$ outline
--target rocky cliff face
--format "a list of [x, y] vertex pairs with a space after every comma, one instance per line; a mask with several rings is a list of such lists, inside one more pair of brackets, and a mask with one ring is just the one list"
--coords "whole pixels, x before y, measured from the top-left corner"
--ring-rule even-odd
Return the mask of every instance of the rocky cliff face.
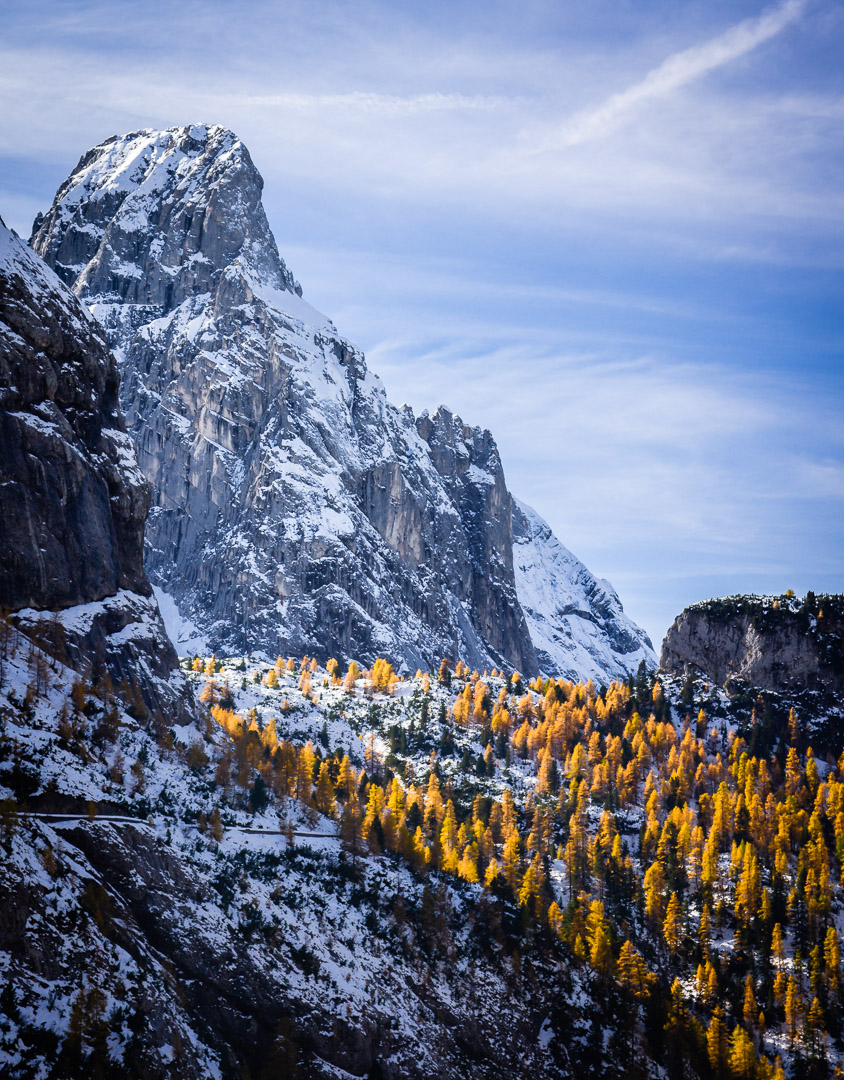
[[[620, 605], [594, 583], [560, 623], [555, 602], [522, 604], [514, 559], [514, 509], [491, 434], [465, 425], [445, 409], [420, 417], [391, 405], [360, 352], [340, 337], [331, 322], [308, 305], [278, 254], [260, 201], [262, 181], [242, 143], [223, 128], [198, 126], [114, 137], [87, 153], [61, 188], [47, 216], [37, 220], [31, 244], [87, 304], [105, 328], [122, 370], [121, 396], [142, 469], [152, 484], [154, 504], [147, 530], [146, 569], [218, 650], [309, 653], [370, 660], [380, 653], [414, 668], [451, 655], [480, 668], [494, 665], [611, 678], [654, 658], [646, 636], [621, 615]], [[590, 669], [584, 673], [571, 653], [573, 619], [580, 639], [590, 639]], [[533, 640], [539, 626], [543, 643], [540, 659]]]
[[790, 690], [841, 690], [844, 686], [844, 596], [809, 596], [805, 598], [740, 596], [708, 601], [689, 607], [676, 618], [662, 645], [660, 668], [675, 675], [697, 670], [721, 685], [730, 677], [742, 679], [754, 687], [778, 692]]
[[188, 693], [179, 676], [169, 681], [176, 662], [143, 569], [143, 530], [149, 502], [149, 488], [140, 472], [118, 406], [118, 372], [99, 324], [47, 267], [0, 222], [0, 519], [3, 523], [3, 542], [0, 546], [0, 605], [14, 613], [14, 621], [67, 656], [77, 669], [95, 677], [108, 672], [113, 681], [144, 682], [143, 694], [150, 707], [179, 711]]

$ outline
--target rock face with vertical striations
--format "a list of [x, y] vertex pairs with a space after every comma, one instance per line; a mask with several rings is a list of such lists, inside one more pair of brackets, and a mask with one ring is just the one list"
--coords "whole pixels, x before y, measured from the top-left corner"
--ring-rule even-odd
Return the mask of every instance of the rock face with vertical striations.
[[[514, 508], [493, 437], [441, 408], [432, 416], [392, 406], [361, 352], [340, 337], [331, 321], [308, 305], [277, 251], [261, 202], [262, 180], [242, 143], [230, 131], [204, 125], [115, 136], [87, 153], [60, 189], [47, 216], [37, 218], [31, 244], [100, 320], [122, 368], [121, 398], [143, 471], [153, 486], [153, 505], [147, 529], [146, 570], [219, 650], [330, 655], [370, 660], [380, 653], [413, 669], [447, 655], [481, 668], [496, 665], [552, 674], [580, 671], [569, 646], [571, 618], [594, 645], [584, 675], [606, 680], [654, 660], [649, 640], [612, 603], [593, 609], [587, 591], [560, 626], [554, 599], [546, 597], [526, 611], [514, 559]], [[533, 636], [539, 626], [544, 644], [539, 657]]]
[[147, 705], [173, 717], [181, 712], [189, 695], [181, 676], [173, 673], [176, 661], [143, 567], [143, 531], [149, 503], [149, 486], [138, 469], [133, 445], [119, 411], [117, 368], [100, 325], [39, 258], [0, 222], [0, 516], [3, 538], [0, 548], [0, 604], [24, 632], [35, 631], [78, 670], [93, 677], [108, 673], [112, 680], [139, 684]]

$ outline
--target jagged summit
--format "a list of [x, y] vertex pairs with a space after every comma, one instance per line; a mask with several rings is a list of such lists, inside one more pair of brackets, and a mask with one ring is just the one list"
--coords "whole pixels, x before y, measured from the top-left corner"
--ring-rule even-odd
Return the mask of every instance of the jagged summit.
[[202, 124], [157, 131], [149, 129], [109, 138], [86, 153], [60, 188], [49, 214], [36, 217], [31, 244], [59, 276], [81, 294], [94, 290], [98, 296], [123, 303], [160, 307], [165, 314], [190, 296], [213, 291], [226, 269], [236, 261], [281, 291], [302, 292], [280, 259], [260, 200], [264, 183], [242, 142], [227, 128]]
[[[140, 132], [108, 140], [85, 155], [33, 232], [32, 245], [90, 307], [105, 328], [122, 370], [121, 398], [144, 472], [153, 485], [153, 509], [147, 531], [146, 569], [218, 650], [331, 654], [368, 660], [381, 653], [413, 669], [445, 655], [482, 667], [507, 665], [523, 671], [590, 675], [603, 681], [654, 659], [645, 635], [612, 612], [605, 616], [586, 598], [560, 622], [556, 603], [533, 600], [526, 618], [519, 581], [558, 587], [559, 570], [544, 566], [549, 544], [532, 542], [530, 558], [548, 571], [523, 573], [514, 567], [514, 508], [493, 437], [442, 408], [419, 417], [391, 405], [360, 351], [339, 336], [331, 321], [309, 306], [279, 255], [260, 201], [262, 181], [241, 141], [223, 128], [199, 126]], [[541, 661], [533, 638], [541, 630]]]

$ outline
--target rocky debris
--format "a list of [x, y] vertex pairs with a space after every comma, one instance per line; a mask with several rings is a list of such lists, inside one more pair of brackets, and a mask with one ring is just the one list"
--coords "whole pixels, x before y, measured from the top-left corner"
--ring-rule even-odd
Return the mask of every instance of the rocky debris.
[[18, 238], [0, 223], [0, 518], [3, 522], [3, 541], [0, 545], [0, 605], [13, 613], [13, 620], [62, 657], [72, 657], [79, 672], [142, 684], [142, 696], [151, 709], [181, 711], [189, 700], [186, 686], [175, 669], [177, 658], [169, 643], [143, 568], [143, 531], [149, 503], [149, 488], [137, 466], [134, 450], [118, 407], [118, 372], [101, 327], [57, 277]]
[[[153, 507], [147, 530], [146, 570], [219, 651], [334, 655], [370, 661], [381, 653], [413, 670], [449, 655], [478, 667], [505, 666], [525, 672], [575, 670], [566, 629], [545, 635], [541, 665], [522, 603], [513, 561], [513, 505], [493, 438], [441, 408], [432, 416], [393, 407], [359, 351], [339, 336], [331, 321], [308, 305], [277, 251], [261, 203], [262, 180], [237, 136], [222, 128], [202, 125], [114, 137], [88, 152], [59, 190], [50, 212], [37, 220], [31, 244], [94, 311], [118, 357], [122, 372], [121, 397], [142, 470], [153, 486]], [[593, 611], [586, 596], [578, 608], [579, 636], [592, 636], [591, 669], [604, 681], [654, 659], [648, 641], [625, 620], [616, 633], [613, 613]], [[541, 618], [555, 626], [554, 604], [544, 605]]]
[[741, 679], [751, 686], [777, 692], [796, 690], [840, 691], [844, 686], [844, 596], [815, 596], [810, 593], [804, 600], [788, 595], [777, 597], [737, 596], [703, 602], [687, 608], [674, 621], [663, 642], [660, 659], [661, 670], [679, 675], [695, 671], [706, 675], [719, 685], [730, 679]]

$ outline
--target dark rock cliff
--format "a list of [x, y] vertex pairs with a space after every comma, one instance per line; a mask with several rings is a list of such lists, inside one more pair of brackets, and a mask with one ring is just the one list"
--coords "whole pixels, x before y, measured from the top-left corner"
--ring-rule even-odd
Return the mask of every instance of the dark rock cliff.
[[132, 446], [119, 413], [117, 369], [100, 326], [66, 289], [50, 288], [46, 271], [13, 236], [3, 231], [0, 270], [0, 503], [5, 542], [0, 550], [0, 603], [15, 610], [23, 607], [62, 608], [104, 598], [123, 588], [150, 595], [142, 564], [142, 540], [149, 499], [148, 487], [131, 463]]
[[180, 712], [188, 696], [178, 674], [170, 681], [177, 659], [165, 633], [143, 566], [143, 531], [149, 503], [149, 488], [139, 471], [118, 405], [118, 371], [99, 324], [41, 261], [0, 222], [0, 522], [0, 603], [23, 629], [34, 631], [74, 666], [94, 677], [108, 672], [113, 681], [143, 682], [142, 694], [150, 707]]

